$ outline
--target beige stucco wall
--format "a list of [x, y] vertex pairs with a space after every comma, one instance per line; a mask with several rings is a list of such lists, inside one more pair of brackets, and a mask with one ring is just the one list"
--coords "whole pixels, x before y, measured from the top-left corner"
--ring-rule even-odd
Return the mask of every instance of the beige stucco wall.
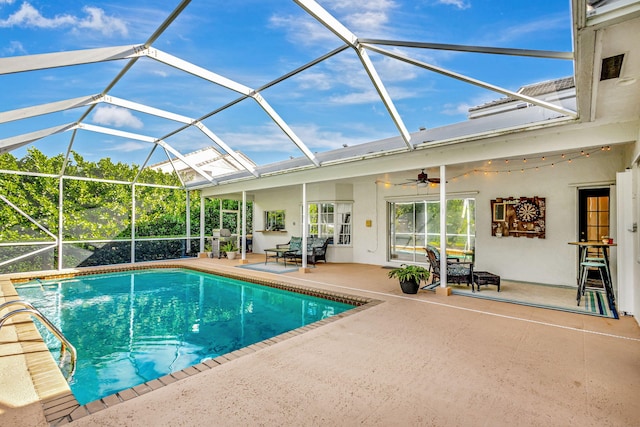
[[[588, 186], [609, 186], [614, 191], [615, 173], [623, 167], [623, 151], [614, 149], [610, 154], [577, 159], [572, 162], [530, 171], [494, 174], [471, 173], [468, 177], [446, 183], [447, 193], [475, 193], [476, 205], [476, 267], [481, 270], [488, 270], [508, 279], [560, 285], [575, 284], [576, 248], [567, 244], [577, 239], [577, 188]], [[361, 208], [360, 202], [369, 208], [360, 209], [354, 214], [356, 225], [364, 221], [360, 214], [369, 214], [374, 192], [378, 191], [378, 199], [373, 216], [377, 218], [375, 231], [381, 240], [375, 245], [376, 236], [373, 230], [355, 229], [358, 245], [354, 249], [356, 262], [367, 262], [382, 264], [386, 262], [386, 203], [403, 195], [410, 199], [421, 197], [437, 200], [439, 188], [429, 188], [428, 195], [423, 188], [392, 186], [362, 182], [355, 190], [357, 205]], [[547, 209], [546, 239], [507, 237], [499, 238], [491, 236], [491, 222], [490, 201], [498, 197], [546, 197]]]

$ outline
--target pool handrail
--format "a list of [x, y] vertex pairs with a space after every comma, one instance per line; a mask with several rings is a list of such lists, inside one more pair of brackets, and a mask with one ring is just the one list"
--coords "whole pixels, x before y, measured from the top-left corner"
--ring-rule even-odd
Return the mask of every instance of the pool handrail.
[[7, 320], [16, 315], [23, 314], [29, 314], [35, 317], [45, 325], [49, 331], [55, 335], [61, 341], [60, 358], [60, 368], [62, 368], [62, 361], [65, 350], [69, 352], [70, 356], [70, 372], [66, 379], [69, 380], [73, 377], [76, 369], [77, 356], [77, 352], [75, 348], [64, 335], [48, 318], [29, 302], [19, 299], [0, 304], [0, 311], [12, 305], [21, 305], [23, 308], [13, 310], [0, 317], [0, 330]]

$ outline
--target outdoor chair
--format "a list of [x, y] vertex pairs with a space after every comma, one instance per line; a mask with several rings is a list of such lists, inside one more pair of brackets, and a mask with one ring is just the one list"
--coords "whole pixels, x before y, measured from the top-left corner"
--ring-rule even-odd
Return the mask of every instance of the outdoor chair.
[[[314, 265], [319, 261], [322, 260], [326, 263], [326, 253], [329, 241], [329, 238], [307, 238], [307, 263]], [[299, 259], [302, 262], [302, 249], [301, 247], [296, 250], [292, 249], [284, 254], [285, 260], [290, 259], [297, 263]]]
[[276, 244], [276, 248], [281, 249], [288, 249], [291, 251], [296, 251], [301, 249], [302, 239], [301, 237], [297, 237], [293, 236], [289, 239], [291, 240], [287, 243], [281, 244]]
[[[454, 282], [458, 284], [465, 282], [467, 286], [471, 285], [473, 290], [473, 262], [460, 262], [447, 259], [447, 278], [448, 282]], [[438, 249], [432, 246], [426, 246], [426, 253], [428, 258], [433, 279], [432, 284], [436, 284], [440, 282], [441, 273], [440, 272], [440, 255]]]

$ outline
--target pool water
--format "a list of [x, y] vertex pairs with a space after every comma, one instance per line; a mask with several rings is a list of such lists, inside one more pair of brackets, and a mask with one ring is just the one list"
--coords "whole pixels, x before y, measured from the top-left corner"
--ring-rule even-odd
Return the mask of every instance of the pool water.
[[[20, 296], [34, 305], [58, 327], [79, 352], [76, 373], [69, 383], [79, 403], [84, 404], [204, 361], [351, 309], [351, 305], [186, 269], [150, 269], [77, 277], [72, 279], [32, 282], [16, 287]], [[38, 328], [55, 357], [59, 355], [60, 343], [45, 328]]]

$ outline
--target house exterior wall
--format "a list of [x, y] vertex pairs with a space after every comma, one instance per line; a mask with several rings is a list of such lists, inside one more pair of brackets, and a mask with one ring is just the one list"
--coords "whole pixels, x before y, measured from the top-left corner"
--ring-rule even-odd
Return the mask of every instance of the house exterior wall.
[[[253, 251], [259, 253], [268, 248], [273, 248], [278, 244], [287, 243], [291, 236], [302, 236], [302, 185], [298, 185], [270, 190], [264, 190], [256, 193], [254, 203], [254, 218]], [[307, 202], [353, 202], [353, 185], [349, 183], [326, 183], [307, 184]], [[263, 232], [264, 212], [270, 210], [285, 210], [286, 232]], [[331, 262], [353, 262], [353, 245], [340, 246], [332, 245], [327, 250], [327, 259]]]
[[[577, 248], [567, 244], [577, 239], [577, 192], [579, 187], [589, 187], [596, 183], [598, 187], [609, 186], [615, 195], [615, 186], [601, 183], [614, 183], [617, 170], [624, 169], [624, 152], [619, 151], [610, 155], [585, 157], [563, 164], [534, 171], [493, 174], [486, 175], [479, 173], [446, 184], [447, 193], [468, 193], [476, 199], [476, 269], [490, 271], [507, 279], [557, 285], [575, 285]], [[545, 197], [547, 206], [546, 238], [506, 237], [499, 238], [491, 236], [491, 221], [490, 200], [501, 197], [530, 197], [534, 196]], [[354, 255], [355, 262], [382, 264], [387, 262], [387, 221], [386, 204], [389, 199], [397, 200], [402, 195], [414, 200], [424, 189], [414, 187], [410, 188], [378, 184], [377, 220], [376, 235], [368, 230], [356, 229]], [[368, 182], [356, 187], [356, 200], [359, 207], [361, 202], [369, 207], [375, 187]], [[364, 222], [360, 215], [371, 210], [363, 209], [355, 212], [355, 224]], [[439, 189], [429, 188], [429, 194], [423, 197], [437, 200]], [[615, 218], [615, 203], [611, 203], [612, 218]], [[616, 255], [614, 250], [612, 256], [614, 265]], [[376, 236], [379, 240], [376, 249]]]

